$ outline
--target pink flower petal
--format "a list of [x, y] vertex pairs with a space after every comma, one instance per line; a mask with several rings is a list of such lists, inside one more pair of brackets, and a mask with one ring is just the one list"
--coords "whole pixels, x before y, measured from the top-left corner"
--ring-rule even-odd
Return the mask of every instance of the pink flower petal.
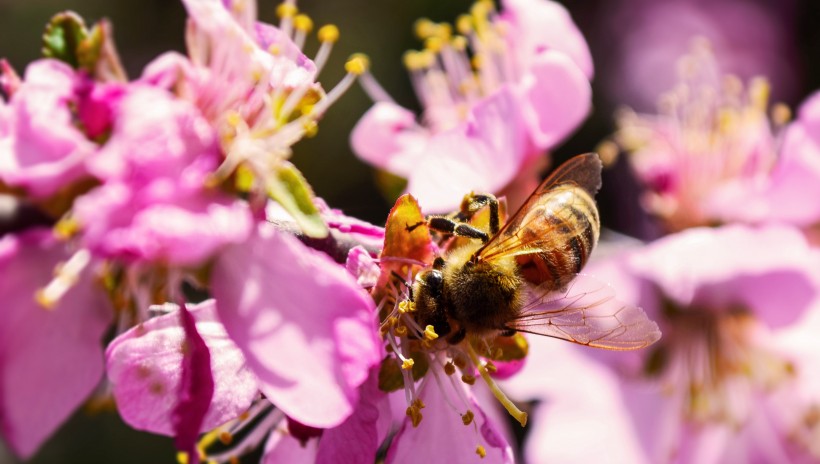
[[34, 62], [27, 67], [24, 82], [8, 103], [10, 110], [6, 124], [8, 140], [0, 145], [0, 178], [9, 185], [22, 187], [35, 198], [47, 197], [86, 174], [83, 162], [98, 149], [75, 125], [71, 105], [76, 102], [75, 89], [79, 81], [75, 71], [66, 64], [56, 60], [43, 59]]
[[[474, 423], [467, 426], [463, 424], [460, 414], [467, 411], [454, 412], [444, 395], [449, 395], [451, 403], [457, 394], [448, 388], [446, 393], [433, 381], [428, 381], [417, 394], [426, 407], [422, 409], [423, 419], [417, 428], [406, 418], [393, 440], [386, 459], [387, 463], [424, 462], [478, 462], [479, 458], [476, 452], [478, 445], [483, 446], [487, 454], [480, 462], [489, 464], [494, 463], [508, 464], [513, 462], [512, 450], [495, 425], [488, 421], [487, 416], [473, 400], [470, 408], [474, 414]], [[444, 387], [464, 388], [461, 384], [454, 386], [448, 382], [443, 382]], [[465, 388], [463, 393], [468, 396], [472, 396]]]
[[512, 89], [505, 87], [475, 106], [468, 121], [454, 129], [433, 136], [423, 150], [423, 154], [414, 164], [414, 175], [409, 178], [407, 191], [416, 197], [425, 213], [445, 212], [457, 209], [464, 195], [470, 191], [483, 192], [497, 192], [513, 179], [524, 161], [526, 142], [526, 129], [521, 117], [521, 109]]
[[567, 55], [589, 80], [593, 75], [593, 63], [589, 49], [583, 36], [574, 23], [567, 10], [564, 6], [557, 2], [546, 0], [503, 0], [502, 19], [510, 23], [509, 33], [512, 44], [512, 49], [518, 51], [520, 61], [525, 68], [540, 53], [545, 50], [555, 50]]
[[[186, 342], [186, 337], [176, 305], [169, 305], [173, 312], [153, 318], [117, 337], [106, 349], [107, 369], [120, 414], [127, 423], [137, 429], [170, 436], [175, 435], [171, 420], [172, 411], [177, 403], [182, 375], [180, 370], [183, 360], [183, 346]], [[213, 399], [201, 427], [196, 431], [205, 432], [237, 416], [248, 408], [258, 393], [256, 379], [246, 365], [242, 353], [230, 339], [216, 316], [216, 309], [212, 299], [200, 304], [188, 307], [197, 329], [211, 353], [210, 365], [215, 383]]]
[[35, 230], [18, 235], [6, 235], [0, 241], [0, 295], [3, 322], [0, 326], [0, 433], [15, 453], [24, 458], [30, 457], [38, 448], [92, 392], [103, 376], [102, 338], [112, 319], [112, 312], [104, 292], [96, 287], [96, 278], [89, 272], [83, 273], [75, 284], [52, 309], [46, 310], [35, 302], [34, 293], [52, 280], [55, 265], [68, 258], [63, 246], [53, 238], [50, 230]]
[[362, 385], [359, 401], [353, 414], [337, 427], [325, 430], [321, 438], [316, 463], [343, 464], [351, 464], [375, 462], [377, 452], [383, 438], [379, 432], [379, 424], [380, 414], [385, 409], [378, 407], [387, 401], [386, 394], [378, 389], [378, 370], [373, 370], [368, 380]]
[[212, 401], [214, 393], [214, 380], [211, 368], [211, 355], [207, 345], [197, 330], [196, 322], [184, 304], [177, 313], [184, 330], [185, 337], [182, 346], [183, 356], [180, 368], [181, 372], [177, 395], [177, 400], [171, 415], [171, 421], [174, 431], [174, 442], [177, 449], [187, 453], [191, 464], [199, 464], [199, 453], [196, 446], [199, 433]]
[[303, 444], [289, 434], [286, 429], [277, 428], [272, 431], [265, 445], [265, 448], [261, 464], [278, 464], [282, 463], [295, 464], [315, 464], [317, 457], [318, 444], [317, 440], [310, 440]]
[[379, 362], [380, 342], [375, 329], [373, 301], [344, 269], [325, 255], [307, 248], [296, 239], [262, 223], [256, 235], [242, 245], [236, 245], [225, 251], [215, 264], [211, 280], [219, 314], [228, 332], [246, 356], [247, 362], [259, 379], [262, 392], [279, 408], [289, 416], [306, 425], [323, 428], [339, 425], [351, 414], [358, 399], [357, 387], [364, 382], [371, 367]]
[[755, 229], [743, 226], [727, 226], [719, 228], [707, 228], [691, 229], [656, 241], [631, 259], [630, 265], [636, 274], [658, 285], [663, 294], [683, 306], [707, 307], [717, 311], [729, 310], [738, 304], [751, 311], [771, 326], [781, 326], [795, 321], [809, 306], [817, 294], [817, 271], [820, 267], [817, 254], [810, 249], [803, 235], [795, 229], [779, 226], [770, 226]]
[[592, 90], [588, 79], [566, 55], [556, 51], [546, 51], [536, 56], [530, 69], [533, 80], [524, 84], [525, 92], [525, 119], [529, 127], [536, 146], [542, 149], [553, 147], [559, 143], [581, 124], [591, 110]]
[[350, 140], [353, 151], [364, 161], [377, 167], [407, 178], [415, 171], [415, 161], [422, 155], [424, 146], [429, 136], [426, 130], [416, 123], [414, 113], [391, 102], [376, 102], [358, 122], [351, 133]]

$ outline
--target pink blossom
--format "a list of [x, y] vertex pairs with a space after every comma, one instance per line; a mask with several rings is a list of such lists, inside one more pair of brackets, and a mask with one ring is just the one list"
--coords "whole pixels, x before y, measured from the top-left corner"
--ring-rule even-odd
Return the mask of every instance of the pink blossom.
[[[353, 149], [364, 161], [408, 179], [408, 191], [419, 198], [428, 211], [453, 210], [462, 194], [471, 190], [498, 192], [544, 150], [557, 145], [585, 118], [590, 107], [592, 64], [586, 44], [562, 6], [547, 0], [505, 1], [503, 11], [496, 13], [488, 2], [479, 2], [456, 23], [460, 35], [452, 36], [450, 26], [421, 22], [418, 31], [428, 46], [422, 52], [408, 52], [405, 61], [423, 110], [422, 123], [417, 123], [412, 113], [393, 102], [369, 74], [361, 82], [376, 103], [361, 119], [350, 136]], [[473, 71], [467, 52], [467, 43], [481, 64]]]
[[6, 184], [24, 189], [31, 197], [40, 199], [48, 197], [87, 175], [84, 162], [97, 151], [97, 146], [90, 138], [99, 134], [104, 128], [98, 115], [116, 98], [116, 92], [106, 94], [82, 75], [63, 62], [43, 58], [29, 65], [22, 82], [12, 95], [4, 112], [4, 127], [0, 134], [0, 178]]
[[227, 244], [243, 241], [250, 232], [252, 222], [247, 206], [205, 186], [206, 178], [219, 163], [219, 152], [214, 132], [195, 107], [188, 102], [173, 99], [167, 92], [151, 87], [136, 85], [129, 89], [116, 109], [114, 126], [110, 139], [97, 155], [88, 161], [89, 170], [105, 183], [77, 199], [74, 205], [75, 216], [83, 229], [82, 240], [95, 254], [106, 257], [115, 257], [127, 262], [146, 261], [188, 265], [201, 263]]
[[0, 239], [0, 297], [3, 322], [0, 326], [0, 433], [14, 452], [23, 458], [31, 457], [39, 447], [93, 391], [103, 377], [102, 339], [111, 321], [110, 305], [103, 292], [95, 287], [96, 277], [87, 271], [75, 276], [76, 280], [61, 300], [48, 309], [38, 304], [34, 295], [52, 279], [55, 266], [69, 257], [61, 244], [47, 230], [31, 230], [18, 236], [7, 235]]
[[229, 335], [244, 353], [246, 361], [259, 380], [261, 392], [281, 410], [301, 423], [316, 427], [334, 427], [351, 415], [358, 398], [358, 387], [366, 380], [369, 369], [379, 361], [379, 343], [375, 328], [373, 302], [346, 271], [323, 254], [308, 249], [296, 239], [262, 224], [246, 243], [231, 247], [221, 254], [213, 269], [211, 284], [219, 315]]
[[[168, 304], [159, 307], [168, 313], [144, 322], [119, 335], [106, 349], [107, 372], [120, 415], [132, 428], [170, 436], [174, 435], [171, 419], [172, 411], [177, 403], [186, 336], [176, 305]], [[258, 392], [256, 379], [245, 363], [244, 357], [239, 349], [231, 340], [216, 315], [216, 306], [212, 299], [200, 304], [188, 306], [198, 331], [211, 353], [210, 366], [215, 384], [213, 398], [204, 420], [198, 431], [203, 432], [210, 430], [236, 417], [250, 407]]]
[[[511, 382], [514, 394], [546, 399], [537, 416], [543, 421], [527, 444], [527, 455], [533, 461], [586, 462], [606, 458], [614, 462], [801, 462], [820, 458], [807, 438], [816, 432], [812, 423], [805, 420], [817, 409], [818, 397], [806, 392], [815, 387], [819, 358], [793, 339], [795, 332], [815, 329], [818, 289], [818, 256], [799, 232], [787, 227], [773, 226], [755, 229], [743, 226], [730, 226], [713, 229], [691, 229], [589, 266], [588, 271], [624, 290], [618, 297], [643, 307], [660, 325], [665, 335], [653, 350], [633, 353], [631, 357], [598, 356], [598, 360], [571, 360], [578, 355], [561, 353], [551, 346], [533, 346], [531, 355], [572, 361], [564, 375], [546, 378], [531, 363]], [[604, 422], [594, 426], [580, 417], [581, 413], [597, 414]], [[585, 395], [586, 384], [596, 392]]]
[[[788, 112], [782, 105], [772, 108], [772, 119], [768, 114], [768, 83], [760, 78], [744, 83], [736, 78], [719, 74], [715, 59], [707, 47], [701, 44], [681, 60], [681, 77], [677, 87], [664, 95], [659, 106], [659, 114], [639, 114], [626, 110], [618, 117], [619, 128], [614, 140], [627, 151], [633, 168], [645, 188], [642, 200], [644, 208], [661, 220], [667, 231], [677, 231], [689, 227], [734, 221], [757, 223], [768, 221], [806, 222], [812, 208], [805, 208], [798, 214], [785, 205], [802, 203], [789, 187], [780, 187], [777, 195], [773, 189], [774, 176], [795, 176], [794, 163], [804, 164], [812, 158], [810, 149], [800, 141], [806, 123], [796, 123], [786, 131], [781, 145], [779, 136]], [[781, 212], [775, 212], [782, 204], [786, 208]], [[812, 174], [800, 174], [801, 179]]]

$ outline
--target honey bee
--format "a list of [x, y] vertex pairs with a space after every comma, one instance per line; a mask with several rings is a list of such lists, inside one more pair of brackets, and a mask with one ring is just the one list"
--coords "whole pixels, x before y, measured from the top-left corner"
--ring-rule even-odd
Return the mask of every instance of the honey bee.
[[[451, 248], [434, 260], [432, 266], [418, 273], [411, 287], [410, 297], [415, 305], [417, 321], [423, 326], [430, 325], [451, 344], [457, 344], [467, 336], [510, 335], [519, 331], [559, 338], [580, 344], [615, 350], [638, 349], [649, 345], [661, 338], [658, 326], [646, 316], [642, 309], [616, 300], [612, 288], [581, 272], [599, 238], [600, 218], [593, 198], [601, 184], [601, 162], [597, 154], [590, 153], [575, 157], [558, 167], [530, 196], [521, 208], [504, 224], [500, 225], [498, 201], [494, 196], [470, 194], [465, 197], [460, 212], [451, 216], [429, 217], [425, 223], [432, 229], [446, 234], [470, 239]], [[485, 207], [489, 208], [488, 230], [483, 230], [465, 221]]]

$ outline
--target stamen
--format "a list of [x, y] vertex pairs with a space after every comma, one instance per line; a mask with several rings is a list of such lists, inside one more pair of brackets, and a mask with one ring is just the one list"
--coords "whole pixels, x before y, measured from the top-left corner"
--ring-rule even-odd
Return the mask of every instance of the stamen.
[[35, 300], [44, 308], [48, 310], [53, 309], [59, 301], [76, 283], [79, 279], [80, 275], [91, 261], [91, 254], [86, 248], [78, 251], [73, 255], [64, 263], [58, 264], [55, 269], [55, 276], [46, 286], [35, 293]]
[[338, 41], [340, 33], [337, 26], [329, 24], [319, 28], [317, 35], [318, 39], [321, 43], [320, 48], [314, 60], [314, 64], [316, 65], [317, 75], [320, 73], [326, 63], [332, 49], [334, 43]]
[[526, 425], [528, 415], [517, 407], [501, 390], [489, 374], [472, 347], [469, 343], [464, 343], [465, 350], [475, 366], [478, 370], [482, 378], [487, 384], [493, 394], [505, 408], [522, 426]]
[[438, 334], [435, 331], [433, 326], [431, 325], [427, 325], [424, 330], [424, 338], [428, 340], [434, 340], [438, 338]]
[[479, 457], [483, 459], [485, 456], [486, 458], [486, 451], [485, 449], [482, 445], [478, 445], [476, 449], [476, 453]]
[[471, 424], [474, 418], [474, 414], [471, 410], [467, 410], [465, 414], [462, 415], [462, 421], [465, 426], [467, 426]]
[[313, 22], [311, 18], [304, 14], [299, 14], [295, 16], [294, 21], [295, 34], [294, 41], [298, 48], [302, 51], [307, 35], [313, 30]]

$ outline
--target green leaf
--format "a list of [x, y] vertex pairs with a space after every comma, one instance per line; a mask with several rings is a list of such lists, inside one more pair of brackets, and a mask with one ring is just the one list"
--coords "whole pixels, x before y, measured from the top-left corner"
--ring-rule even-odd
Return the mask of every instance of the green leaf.
[[83, 20], [77, 13], [70, 11], [66, 11], [54, 15], [47, 25], [43, 35], [43, 56], [50, 58], [54, 58], [65, 62], [76, 68], [79, 66], [79, 60], [77, 54], [78, 48], [83, 41], [88, 37], [88, 31]]
[[[395, 357], [391, 355], [382, 360], [379, 371], [378, 383], [379, 389], [385, 392], [391, 392], [399, 390], [404, 387], [404, 378], [401, 366]], [[429, 368], [429, 361], [426, 354], [419, 352], [412, 352], [409, 356], [415, 360], [411, 371], [414, 381], [417, 381], [425, 375]]]
[[268, 187], [270, 197], [282, 205], [289, 214], [293, 216], [305, 235], [312, 238], [324, 238], [328, 236], [329, 231], [313, 201], [314, 195], [311, 188], [301, 173], [297, 168], [290, 163], [285, 162], [277, 169], [276, 176]]

